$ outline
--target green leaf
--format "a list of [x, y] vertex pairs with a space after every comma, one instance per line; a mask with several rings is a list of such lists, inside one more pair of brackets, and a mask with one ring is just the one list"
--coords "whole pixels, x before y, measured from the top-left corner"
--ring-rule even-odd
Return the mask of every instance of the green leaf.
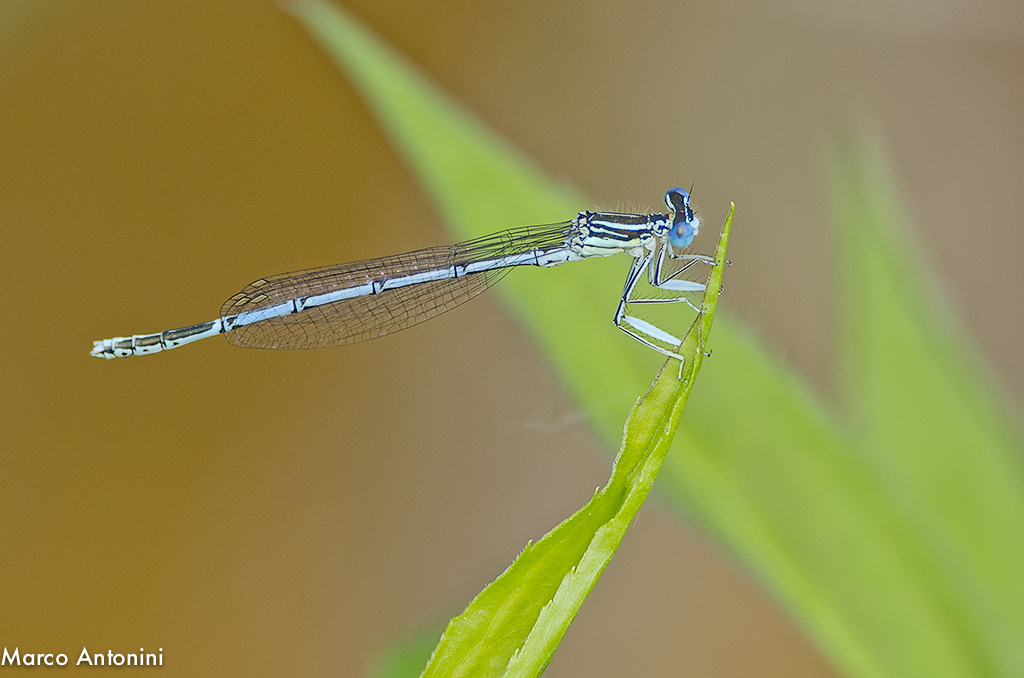
[[924, 557], [921, 576], [930, 578], [932, 588], [950, 595], [945, 602], [962, 642], [975, 656], [987, 675], [1021, 675], [1024, 671], [1024, 497], [1022, 490], [1021, 448], [1005, 405], [1007, 400], [951, 316], [948, 293], [926, 265], [910, 237], [878, 144], [863, 132], [838, 150], [833, 161], [833, 189], [840, 219], [838, 257], [843, 270], [842, 329], [846, 394], [864, 454], [875, 467], [899, 513], [911, 527]]
[[[949, 333], [935, 330], [921, 298], [902, 300], [915, 308], [876, 307], [875, 293], [895, 297], [907, 289], [896, 275], [917, 276], [917, 270], [900, 268], [914, 248], [873, 234], [878, 227], [854, 226], [856, 267], [888, 264], [870, 280], [879, 289], [863, 292], [861, 315], [850, 315], [861, 353], [847, 352], [867, 386], [853, 386], [850, 399], [859, 414], [852, 427], [723, 310], [717, 317], [712, 359], [702, 369], [700, 396], [690, 402], [672, 454], [665, 458], [658, 489], [725, 543], [783, 604], [844, 674], [852, 676], [959, 676], [1024, 674], [1014, 649], [1024, 647], [1019, 615], [1024, 567], [1019, 449], [989, 383], [978, 379], [970, 348], [948, 343]], [[323, 0], [303, 0], [293, 10], [354, 80], [459, 239], [511, 226], [565, 219], [591, 203], [552, 179], [503, 142], [351, 18]], [[614, 331], [609, 317], [620, 290], [624, 264], [610, 259], [515, 274], [499, 287], [610, 448], [635, 393], [640, 392], [657, 363], [657, 356]], [[842, 190], [878, 191], [878, 184], [842, 175]], [[923, 397], [924, 407], [902, 419], [906, 398]], [[914, 367], [918, 348], [933, 344], [947, 348], [926, 351], [928, 366]], [[853, 195], [849, 203], [872, 204], [874, 197]], [[860, 285], [864, 276], [848, 263], [851, 279]]]
[[978, 676], [941, 599], [943, 593], [922, 577], [924, 556], [916, 549], [913, 532], [893, 509], [892, 502], [863, 458], [840, 434], [817, 396], [793, 383], [793, 377], [780, 362], [750, 349], [753, 339], [740, 333], [726, 334], [721, 314], [716, 328], [714, 356], [703, 369], [700, 396], [690, 403], [679, 438], [691, 438], [686, 453], [669, 455], [661, 479], [675, 490], [667, 496], [692, 509], [778, 598], [843, 673], [853, 676]]
[[732, 217], [731, 209], [722, 230], [701, 311], [679, 349], [684, 358], [681, 369], [675, 360], [669, 359], [646, 394], [636, 403], [626, 423], [622, 444], [607, 485], [598, 491], [586, 505], [534, 544], [528, 545], [507, 570], [483, 590], [447, 628], [422, 676], [462, 676], [495, 675], [529, 677], [541, 675], [587, 595], [593, 588], [646, 499], [673, 440], [684, 407], [700, 370], [718, 299]]

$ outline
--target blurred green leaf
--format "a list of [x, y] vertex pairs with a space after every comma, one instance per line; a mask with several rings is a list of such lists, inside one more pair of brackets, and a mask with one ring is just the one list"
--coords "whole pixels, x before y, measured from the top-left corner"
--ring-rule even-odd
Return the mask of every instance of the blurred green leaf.
[[[415, 72], [411, 64], [387, 48], [345, 14], [327, 2], [312, 0], [294, 3], [292, 7], [314, 35], [357, 84], [399, 150], [417, 173], [457, 239], [466, 239], [521, 225], [557, 222], [572, 217], [590, 202], [568, 187], [548, 177]], [[538, 340], [579, 400], [586, 400], [593, 422], [611, 444], [616, 444], [621, 433], [620, 425], [633, 404], [636, 393], [644, 391], [661, 358], [612, 328], [611, 319], [628, 263], [615, 256], [552, 269], [515, 271], [497, 288]]]
[[[843, 673], [852, 676], [959, 676], [1024, 674], [1013, 648], [1024, 647], [1019, 615], [1024, 570], [1019, 447], [989, 385], [977, 379], [970, 349], [953, 344], [916, 307], [893, 322], [891, 312], [866, 301], [853, 323], [869, 333], [860, 355], [849, 352], [870, 387], [855, 386], [850, 400], [860, 411], [853, 430], [724, 311], [718, 314], [712, 359], [703, 368], [699, 396], [690, 403], [673, 453], [664, 460], [660, 490], [727, 544], [791, 613]], [[516, 153], [347, 15], [323, 0], [302, 0], [292, 9], [353, 79], [460, 239], [507, 227], [565, 219], [590, 204]], [[659, 358], [615, 331], [609, 317], [620, 290], [625, 264], [607, 259], [547, 270], [519, 272], [499, 287], [610, 448], [634, 394], [641, 391]], [[918, 275], [900, 267], [914, 249], [886, 238], [872, 240], [870, 227], [857, 225], [852, 233], [868, 247], [850, 250], [858, 266], [881, 266], [878, 249], [888, 248], [886, 269], [871, 280], [885, 296], [901, 295], [898, 275]], [[917, 358], [913, 341], [887, 354], [905, 322], [916, 327], [906, 336], [946, 347], [920, 369], [906, 363]], [[902, 397], [928, 396], [898, 436], [885, 421], [903, 426]], [[864, 167], [849, 166], [856, 176], [842, 176], [841, 183], [877, 190]], [[959, 433], [935, 436], [927, 412]], [[947, 412], [962, 395], [965, 413]], [[879, 389], [889, 391], [881, 405], [872, 400]], [[849, 203], [872, 204], [865, 196], [853, 196]], [[995, 497], [983, 497], [995, 482]]]
[[833, 187], [839, 223], [838, 260], [843, 269], [842, 312], [844, 379], [853, 425], [868, 461], [873, 464], [901, 516], [910, 524], [923, 554], [921, 576], [930, 578], [932, 588], [952, 596], [945, 602], [963, 644], [972, 649], [987, 675], [1024, 675], [1024, 495], [1022, 491], [1021, 446], [1010, 423], [1007, 401], [950, 314], [950, 296], [926, 265], [910, 238], [879, 144], [864, 132], [838, 149], [833, 162]]

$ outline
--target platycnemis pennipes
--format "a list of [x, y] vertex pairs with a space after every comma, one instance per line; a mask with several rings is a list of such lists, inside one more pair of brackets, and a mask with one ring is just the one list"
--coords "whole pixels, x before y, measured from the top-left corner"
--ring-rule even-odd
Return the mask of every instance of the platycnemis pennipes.
[[[633, 258], [612, 322], [639, 342], [671, 357], [682, 359], [674, 350], [682, 341], [649, 322], [627, 312], [628, 304], [683, 302], [697, 309], [683, 294], [704, 291], [705, 283], [683, 279], [679, 276], [697, 263], [713, 264], [711, 257], [684, 253], [698, 233], [700, 222], [690, 206], [689, 192], [675, 187], [664, 195], [669, 214], [635, 214], [584, 211], [568, 222], [512, 229], [454, 245], [428, 248], [403, 254], [288, 273], [256, 280], [224, 303], [216, 320], [157, 333], [118, 337], [94, 342], [91, 356], [110, 358], [157, 353], [222, 333], [234, 345], [252, 348], [285, 349], [321, 348], [361, 342], [411, 327], [464, 303], [493, 284], [514, 267], [526, 265], [550, 267], [581, 260], [624, 253]], [[645, 272], [650, 286], [671, 294], [667, 297], [638, 298], [633, 295]]]

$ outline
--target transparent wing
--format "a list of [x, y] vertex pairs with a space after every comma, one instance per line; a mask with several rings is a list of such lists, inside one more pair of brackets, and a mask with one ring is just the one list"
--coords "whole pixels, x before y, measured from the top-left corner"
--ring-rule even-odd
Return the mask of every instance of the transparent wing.
[[[503, 277], [510, 269], [505, 267], [391, 289], [313, 307], [237, 327], [226, 334], [229, 342], [240, 347], [277, 349], [323, 348], [362, 342], [402, 330], [437, 316], [475, 297]], [[454, 245], [428, 248], [404, 254], [282, 274], [255, 281], [223, 304], [220, 317], [225, 320], [243, 313], [269, 308], [281, 303], [430, 271], [436, 271], [562, 245], [568, 236], [571, 221], [557, 224], [519, 228]]]

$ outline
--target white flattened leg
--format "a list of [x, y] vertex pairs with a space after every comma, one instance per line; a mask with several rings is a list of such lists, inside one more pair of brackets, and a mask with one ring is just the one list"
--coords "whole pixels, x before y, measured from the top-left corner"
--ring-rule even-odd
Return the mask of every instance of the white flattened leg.
[[685, 280], [667, 280], [656, 286], [656, 288], [674, 291], [692, 291], [703, 292], [707, 286], [703, 283]]
[[[680, 291], [703, 291], [705, 287], [703, 283], [681, 280], [675, 280], [678, 276], [700, 262], [713, 267], [715, 262], [713, 258], [703, 255], [686, 254], [680, 255], [672, 255], [667, 247], [662, 247], [654, 266], [648, 268], [648, 274], [649, 282], [652, 286], [664, 289]], [[665, 270], [666, 254], [669, 260], [687, 262], [666, 277]]]
[[637, 330], [657, 340], [676, 347], [681, 345], [682, 341], [676, 337], [662, 330], [651, 323], [640, 318], [623, 314], [620, 319]]
[[[655, 343], [652, 339], [677, 347], [681, 344], [681, 340], [640, 318], [626, 315], [625, 311], [627, 304], [632, 302], [629, 297], [633, 292], [645, 269], [649, 268], [654, 254], [649, 254], [642, 258], [635, 259], [628, 273], [624, 288], [613, 319], [614, 324], [621, 330], [639, 342], [671, 358], [684, 362], [684, 357], [677, 352], [669, 350]], [[659, 301], [677, 301], [673, 299]]]
[[678, 260], [698, 262], [713, 266], [715, 262], [714, 258], [710, 256], [697, 254], [677, 254], [671, 257]]
[[[688, 262], [669, 275], [665, 275], [666, 248], [662, 248], [657, 258], [648, 264], [648, 281], [651, 286], [658, 289], [676, 292], [703, 292], [706, 288], [706, 284], [702, 282], [674, 279], [697, 263], [703, 263], [713, 265], [714, 260], [702, 255], [680, 255], [671, 258]], [[685, 296], [681, 295], [677, 297], [665, 298], [630, 298], [627, 303], [669, 303], [682, 302], [687, 304], [690, 308], [699, 313], [700, 309]]]
[[153, 334], [135, 335], [128, 337], [118, 337], [96, 341], [90, 354], [95, 357], [109, 359], [154, 353], [172, 349], [198, 340], [219, 334], [225, 331], [222, 319]]

